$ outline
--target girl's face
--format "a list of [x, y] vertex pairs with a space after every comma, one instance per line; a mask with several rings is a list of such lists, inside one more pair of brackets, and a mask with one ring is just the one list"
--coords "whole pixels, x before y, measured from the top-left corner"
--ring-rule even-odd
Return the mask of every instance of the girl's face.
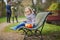
[[26, 15], [30, 15], [31, 13], [31, 9], [27, 8], [26, 10], [25, 8], [25, 13]]

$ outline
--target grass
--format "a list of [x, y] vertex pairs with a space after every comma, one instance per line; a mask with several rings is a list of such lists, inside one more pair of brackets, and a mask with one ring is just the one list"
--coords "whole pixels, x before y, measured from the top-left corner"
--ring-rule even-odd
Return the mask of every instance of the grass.
[[[6, 17], [1, 17], [0, 19], [0, 23], [6, 22]], [[24, 18], [24, 16], [19, 16], [18, 19]], [[12, 18], [11, 19], [12, 21]]]
[[47, 24], [47, 22], [44, 27], [42, 32], [44, 33], [42, 34], [48, 34], [54, 32], [60, 32], [60, 26], [51, 24]]
[[[46, 23], [43, 29], [42, 33], [44, 34], [48, 34], [54, 32], [60, 32], [60, 26], [55, 25], [51, 24], [48, 24]], [[10, 25], [6, 27], [4, 31], [7, 32], [13, 31], [9, 28], [15, 26], [20, 23], [13, 23], [15, 24], [10, 24]]]
[[1, 19], [0, 17], [0, 23], [6, 22], [6, 17], [2, 17]]

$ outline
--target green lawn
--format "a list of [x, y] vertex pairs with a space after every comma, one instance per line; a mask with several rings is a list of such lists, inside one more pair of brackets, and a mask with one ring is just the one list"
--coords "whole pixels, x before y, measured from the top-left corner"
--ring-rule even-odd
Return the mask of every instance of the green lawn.
[[[6, 22], [6, 17], [1, 17], [0, 19], [0, 23]], [[23, 18], [25, 17], [23, 16], [19, 16], [18, 19]], [[11, 19], [12, 21], [12, 18]]]
[[6, 17], [2, 17], [1, 19], [0, 17], [0, 23], [6, 22]]
[[46, 23], [43, 29], [43, 34], [48, 34], [54, 32], [60, 32], [60, 26], [51, 24], [48, 24]]

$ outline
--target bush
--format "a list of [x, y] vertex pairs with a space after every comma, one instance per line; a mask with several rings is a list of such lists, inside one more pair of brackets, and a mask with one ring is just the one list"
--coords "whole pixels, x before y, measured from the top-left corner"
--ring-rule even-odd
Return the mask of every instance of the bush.
[[60, 3], [52, 3], [48, 9], [49, 11], [53, 10], [51, 11], [56, 10], [60, 10]]
[[58, 3], [58, 10], [60, 10], [60, 3]]
[[48, 9], [49, 11], [54, 10], [55, 10], [59, 7], [58, 6], [57, 4], [59, 3], [52, 3]]

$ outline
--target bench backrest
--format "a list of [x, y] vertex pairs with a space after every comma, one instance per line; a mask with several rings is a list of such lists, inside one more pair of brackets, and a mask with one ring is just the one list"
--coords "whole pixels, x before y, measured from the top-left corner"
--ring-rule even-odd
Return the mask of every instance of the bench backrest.
[[42, 24], [43, 26], [44, 20], [45, 22], [47, 15], [48, 17], [49, 12], [41, 12], [37, 14], [36, 19], [35, 25], [38, 26], [34, 28], [36, 29], [38, 28], [41, 27]]

